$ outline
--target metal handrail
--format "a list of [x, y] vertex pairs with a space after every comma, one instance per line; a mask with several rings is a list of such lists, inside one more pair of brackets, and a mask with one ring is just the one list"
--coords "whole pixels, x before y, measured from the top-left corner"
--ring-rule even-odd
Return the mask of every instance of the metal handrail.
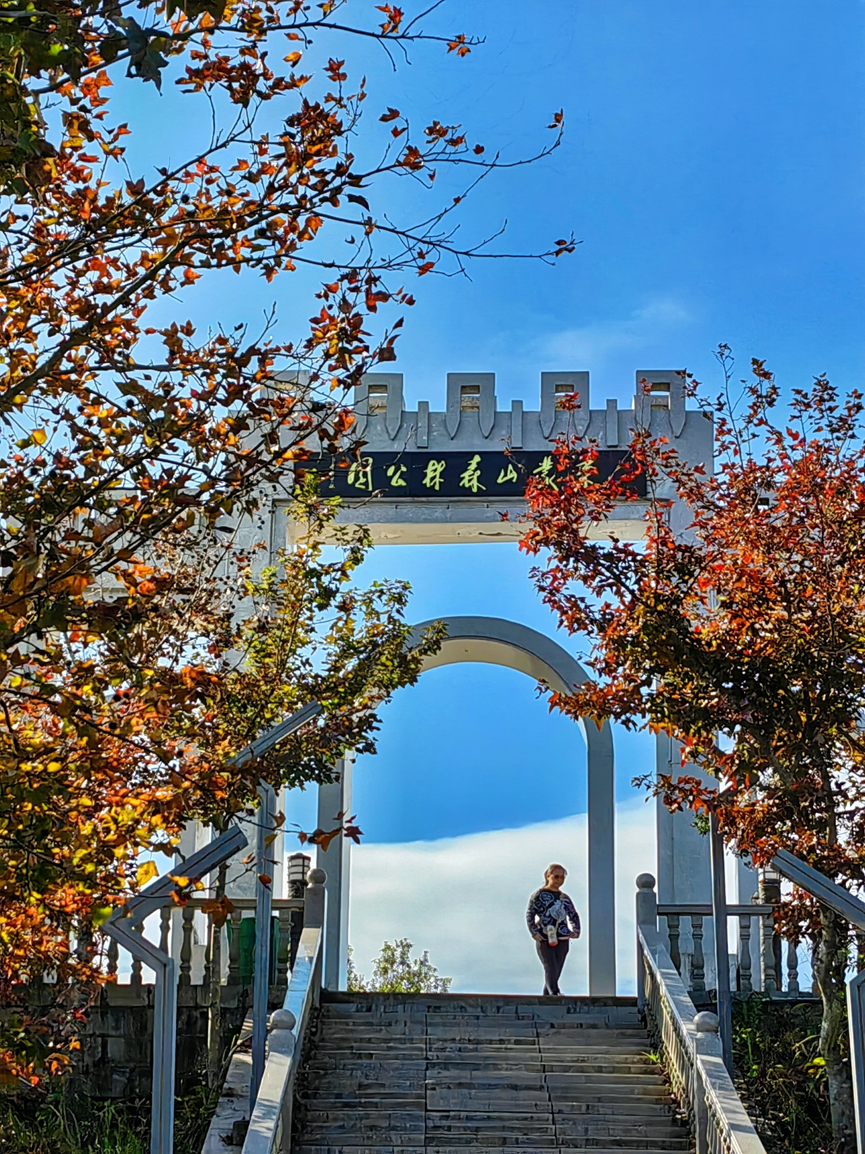
[[[657, 911], [660, 916], [670, 915], [711, 917], [713, 913], [713, 907], [711, 903], [658, 903]], [[776, 907], [768, 904], [750, 903], [746, 904], [726, 904], [726, 913], [728, 917], [739, 916], [746, 916], [759, 917], [774, 914]]]
[[766, 1154], [765, 1149], [738, 1095], [724, 1063], [716, 1015], [698, 1014], [657, 930], [657, 904], [654, 891], [654, 878], [648, 874], [638, 877], [637, 914], [638, 974], [637, 979], [638, 1004], [659, 1044], [673, 1093], [687, 1115], [694, 1132], [697, 1154]]
[[314, 869], [309, 872], [309, 885], [306, 892], [304, 923], [297, 954], [282, 1009], [271, 1014], [268, 1054], [241, 1154], [287, 1154], [290, 1148], [294, 1088], [301, 1057], [303, 1042], [310, 1025], [313, 1012], [319, 1004], [321, 990], [326, 897], [324, 889], [325, 871]]
[[[786, 850], [779, 850], [772, 862], [774, 868], [795, 885], [804, 890], [860, 931], [865, 931], [865, 903], [841, 886]], [[850, 979], [847, 984], [848, 1027], [856, 1124], [856, 1137], [858, 1154], [865, 1154], [865, 969]]]

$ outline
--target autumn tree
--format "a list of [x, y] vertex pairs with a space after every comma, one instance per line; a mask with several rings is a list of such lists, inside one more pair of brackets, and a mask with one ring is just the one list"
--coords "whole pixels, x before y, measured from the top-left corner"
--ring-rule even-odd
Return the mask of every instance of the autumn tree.
[[[540, 592], [568, 631], [591, 641], [593, 677], [571, 696], [553, 695], [553, 704], [569, 715], [616, 719], [627, 726], [667, 732], [681, 744], [683, 768], [690, 761], [716, 778], [715, 791], [684, 771], [644, 781], [671, 808], [716, 814], [724, 838], [760, 865], [783, 847], [855, 893], [865, 880], [865, 747], [862, 724], [865, 695], [865, 408], [860, 392], [841, 395], [824, 376], [791, 393], [788, 405], [764, 363], [756, 360], [736, 402], [729, 349], [718, 353], [725, 372], [725, 392], [710, 408], [715, 421], [715, 474], [683, 462], [665, 438], [640, 428], [630, 445], [631, 462], [608, 482], [592, 467], [592, 447], [562, 442], [555, 486], [535, 484], [530, 492], [530, 525], [523, 544], [531, 554], [544, 556], [534, 575]], [[838, 1148], [851, 1148], [854, 1120], [849, 1067], [845, 1059], [844, 981], [851, 948], [850, 928], [834, 914], [797, 894], [786, 901], [783, 916], [787, 933], [814, 943], [814, 974], [823, 1005], [820, 1051], [825, 1063]], [[637, 469], [647, 478], [644, 542], [592, 539], [618, 503], [638, 500], [628, 478]], [[676, 500], [686, 509], [685, 529], [675, 532], [668, 513]]]
[[428, 951], [424, 951], [418, 959], [411, 956], [413, 945], [407, 938], [397, 939], [392, 943], [385, 941], [379, 954], [373, 963], [372, 977], [368, 979], [358, 972], [354, 964], [350, 947], [349, 952], [347, 988], [353, 992], [399, 993], [448, 993], [452, 982], [450, 977], [439, 977], [437, 968], [430, 962]]
[[[292, 497], [293, 469], [312, 441], [326, 451], [353, 451], [349, 402], [364, 373], [393, 354], [412, 279], [493, 251], [485, 242], [457, 244], [451, 219], [463, 194], [504, 163], [459, 127], [433, 119], [420, 129], [394, 108], [379, 107], [362, 123], [368, 88], [344, 60], [346, 45], [375, 42], [390, 56], [434, 46], [458, 60], [473, 46], [465, 35], [429, 32], [394, 6], [338, 3], [245, 0], [233, 5], [50, 0], [44, 5], [0, 4], [0, 187], [3, 234], [0, 240], [0, 757], [0, 978], [7, 989], [53, 969], [59, 984], [94, 960], [71, 953], [73, 931], [97, 920], [136, 882], [136, 861], [143, 850], [172, 849], [181, 823], [194, 818], [221, 822], [248, 805], [259, 773], [276, 783], [318, 780], [339, 750], [373, 742], [378, 704], [414, 673], [419, 654], [402, 655], [404, 592], [392, 585], [358, 594], [346, 585], [366, 545], [352, 541], [335, 569], [311, 545], [263, 572], [248, 540], [273, 501]], [[122, 121], [115, 108], [118, 91], [148, 83], [174, 88], [185, 113], [172, 136], [171, 162], [140, 144], [141, 123]], [[270, 311], [256, 332], [239, 315], [238, 287], [300, 271], [318, 278], [302, 321]], [[326, 704], [325, 720], [240, 774], [225, 769], [231, 754], [293, 704], [312, 695]], [[4, 1040], [24, 1073], [56, 1062], [32, 1030]], [[405, 182], [434, 201], [398, 220], [391, 188]], [[216, 315], [207, 333], [185, 318], [204, 287]], [[460, 196], [437, 199], [434, 178], [449, 168], [464, 173]], [[561, 240], [543, 254], [550, 258], [572, 247]], [[314, 529], [331, 516], [306, 509]], [[558, 141], [562, 116], [555, 115], [550, 147]], [[249, 612], [231, 612], [239, 596]]]
[[[224, 830], [234, 819], [252, 814], [260, 778], [279, 788], [333, 780], [334, 762], [348, 750], [374, 752], [380, 708], [398, 687], [412, 683], [439, 640], [435, 628], [417, 645], [405, 617], [409, 588], [396, 580], [359, 588], [354, 577], [370, 545], [365, 529], [333, 526], [337, 506], [306, 490], [294, 505], [296, 546], [262, 568], [251, 557], [208, 535], [154, 548], [136, 578], [152, 585], [144, 612], [127, 591], [115, 591], [115, 620], [101, 632], [51, 632], [32, 650], [27, 679], [14, 674], [2, 701], [6, 725], [0, 743], [0, 1003], [23, 1014], [4, 1018], [0, 1041], [9, 1068], [28, 1077], [62, 1069], [74, 1043], [82, 1002], [102, 982], [104, 940], [92, 934], [124, 897], [171, 867], [184, 826], [197, 820]], [[232, 762], [233, 753], [310, 700], [321, 703], [324, 715], [255, 760]], [[56, 998], [34, 1017], [24, 983], [39, 983], [51, 970]], [[179, 902], [201, 885], [177, 868]], [[359, 837], [359, 828], [347, 821], [320, 835]], [[229, 912], [222, 894], [213, 894], [217, 915]]]

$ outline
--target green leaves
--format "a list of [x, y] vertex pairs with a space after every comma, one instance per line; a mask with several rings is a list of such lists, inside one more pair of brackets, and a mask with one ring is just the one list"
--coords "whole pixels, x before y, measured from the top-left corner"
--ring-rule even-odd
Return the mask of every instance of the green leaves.
[[411, 958], [412, 943], [406, 938], [383, 943], [381, 952], [375, 960], [372, 978], [368, 981], [355, 969], [350, 946], [349, 955], [347, 989], [354, 992], [403, 993], [447, 993], [453, 980], [448, 977], [439, 977], [437, 969], [430, 961], [426, 950], [420, 958]]

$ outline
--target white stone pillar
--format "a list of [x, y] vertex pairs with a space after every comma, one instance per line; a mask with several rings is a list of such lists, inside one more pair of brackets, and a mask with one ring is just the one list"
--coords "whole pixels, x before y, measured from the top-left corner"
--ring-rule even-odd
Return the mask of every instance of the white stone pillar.
[[[326, 872], [327, 908], [325, 918], [323, 987], [330, 990], [345, 989], [347, 978], [351, 840], [340, 835], [334, 838], [325, 852], [317, 847], [316, 866]], [[318, 828], [327, 831], [334, 828], [343, 820], [338, 815], [350, 816], [354, 754], [350, 754], [336, 764], [337, 781], [331, 784], [318, 786]]]
[[[699, 832], [694, 825], [695, 813], [690, 809], [672, 813], [659, 797], [656, 802], [657, 854], [657, 891], [659, 904], [712, 904], [712, 886], [709, 836]], [[715, 789], [715, 781], [692, 764], [681, 767], [679, 744], [661, 732], [656, 739], [656, 774], [688, 775], [698, 778], [710, 788]], [[713, 988], [715, 984], [714, 939], [710, 916], [703, 919], [703, 945], [706, 987]], [[690, 926], [684, 921], [682, 925], [683, 936], [690, 937]], [[662, 917], [660, 924], [662, 934], [666, 924]], [[689, 948], [683, 942], [683, 953]]]

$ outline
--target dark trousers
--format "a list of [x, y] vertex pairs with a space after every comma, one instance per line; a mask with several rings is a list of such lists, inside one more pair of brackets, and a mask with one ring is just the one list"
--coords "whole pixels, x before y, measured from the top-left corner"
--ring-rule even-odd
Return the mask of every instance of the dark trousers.
[[543, 966], [545, 981], [543, 995], [560, 995], [559, 980], [568, 952], [570, 943], [568, 939], [560, 939], [557, 946], [551, 946], [545, 941], [536, 941], [537, 952]]

